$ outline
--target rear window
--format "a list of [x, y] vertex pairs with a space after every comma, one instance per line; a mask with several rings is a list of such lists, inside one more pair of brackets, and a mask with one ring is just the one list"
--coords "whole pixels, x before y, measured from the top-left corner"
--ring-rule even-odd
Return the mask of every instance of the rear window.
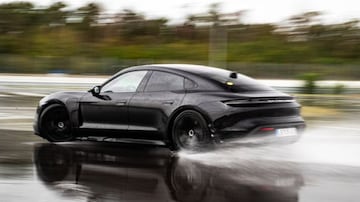
[[151, 76], [149, 80], [145, 89], [145, 92], [150, 92], [165, 91], [169, 91], [184, 90], [184, 77], [183, 77], [169, 73], [157, 71], [154, 71]]
[[271, 91], [275, 89], [265, 85], [254, 79], [244, 75], [237, 73], [236, 74], [236, 78], [231, 78], [230, 75], [233, 72], [226, 70], [221, 70], [219, 69], [218, 71], [207, 74], [207, 76], [214, 80], [219, 82], [220, 84], [229, 88], [233, 91], [236, 92], [257, 91]]

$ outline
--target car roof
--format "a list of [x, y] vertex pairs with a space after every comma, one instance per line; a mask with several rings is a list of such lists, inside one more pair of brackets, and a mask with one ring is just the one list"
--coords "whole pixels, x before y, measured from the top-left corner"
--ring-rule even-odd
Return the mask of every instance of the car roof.
[[137, 68], [148, 68], [160, 70], [170, 70], [175, 71], [184, 72], [192, 74], [205, 76], [212, 75], [216, 75], [223, 74], [221, 75], [227, 74], [227, 75], [231, 73], [230, 71], [223, 69], [203, 65], [183, 64], [152, 64], [148, 65], [145, 65], [133, 67], [136, 69]]
[[[270, 87], [263, 84], [248, 76], [234, 72], [224, 69], [213, 67], [203, 65], [181, 64], [153, 64], [151, 65], [144, 65], [145, 68], [150, 69], [158, 69], [156, 70], [166, 69], [175, 71], [188, 73], [199, 77], [206, 78], [207, 81], [211, 81], [211, 83], [216, 83], [224, 85], [228, 82], [232, 84], [229, 85], [234, 85], [240, 88], [250, 90], [248, 89], [257, 90], [275, 90]], [[230, 75], [234, 73], [236, 74], [235, 78]]]
[[[183, 75], [186, 74], [189, 76], [195, 76], [196, 78], [187, 77], [192, 80], [196, 79], [196, 82], [200, 88], [207, 89], [212, 89], [219, 88], [228, 90], [230, 88], [226, 85], [235, 86], [231, 89], [233, 90], [237, 88], [243, 91], [247, 91], [251, 90], [255, 91], [263, 90], [261, 91], [275, 90], [270, 87], [260, 83], [254, 79], [245, 75], [241, 74], [224, 69], [202, 65], [184, 64], [150, 64], [146, 65], [134, 66], [123, 70], [125, 71], [148, 70], [156, 70], [160, 71], [162, 70], [171, 72], [175, 73], [177, 72]], [[234, 72], [237, 75], [233, 77]]]

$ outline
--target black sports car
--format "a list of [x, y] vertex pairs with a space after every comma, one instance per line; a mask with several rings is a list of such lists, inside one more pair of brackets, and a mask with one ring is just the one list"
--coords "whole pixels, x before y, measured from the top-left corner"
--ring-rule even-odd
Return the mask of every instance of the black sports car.
[[96, 86], [87, 92], [59, 92], [47, 96], [40, 101], [34, 125], [34, 130], [36, 134], [52, 142], [70, 141], [79, 139], [99, 137], [113, 139], [145, 141], [161, 141], [174, 150], [185, 149], [191, 149], [233, 138], [256, 137], [274, 137], [278, 139], [288, 139], [297, 140], [306, 125], [300, 114], [300, 106], [293, 97], [261, 84], [253, 79], [238, 73], [211, 67], [194, 65], [172, 64], [148, 65], [131, 67], [120, 71], [100, 86]]

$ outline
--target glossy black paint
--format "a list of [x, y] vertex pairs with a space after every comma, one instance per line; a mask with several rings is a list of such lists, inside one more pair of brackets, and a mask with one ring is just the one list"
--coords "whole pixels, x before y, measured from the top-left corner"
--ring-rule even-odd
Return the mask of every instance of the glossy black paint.
[[[262, 127], [272, 127], [277, 128], [296, 127], [300, 133], [306, 125], [300, 114], [300, 105], [290, 96], [265, 86], [256, 83], [240, 74], [235, 79], [232, 72], [211, 67], [192, 65], [145, 65], [125, 69], [116, 74], [103, 84], [100, 88], [122, 75], [136, 71], [148, 71], [134, 92], [101, 92], [97, 94], [92, 91], [86, 92], [60, 92], [47, 96], [40, 101], [34, 125], [34, 132], [41, 136], [41, 116], [44, 109], [55, 103], [62, 104], [67, 110], [70, 116], [74, 136], [98, 136], [124, 138], [159, 140], [171, 145], [171, 127], [176, 116], [184, 110], [194, 110], [202, 114], [207, 121], [214, 140], [223, 140], [236, 137], [268, 135], [258, 131]], [[154, 72], [164, 72], [176, 75], [184, 78], [184, 89], [170, 91], [146, 92], [145, 87]]]

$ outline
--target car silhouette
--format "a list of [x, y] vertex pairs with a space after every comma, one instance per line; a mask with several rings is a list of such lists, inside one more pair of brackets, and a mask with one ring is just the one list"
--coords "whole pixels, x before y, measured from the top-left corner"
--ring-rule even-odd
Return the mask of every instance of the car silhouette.
[[175, 64], [157, 64], [137, 66], [123, 69], [101, 85], [93, 88], [87, 92], [60, 92], [49, 95], [40, 100], [34, 124], [34, 133], [51, 142], [60, 142], [96, 138], [102, 140], [116, 140], [158, 143], [162, 143], [174, 150], [203, 148], [214, 143], [235, 139], [256, 137], [261, 138], [289, 139], [296, 141], [305, 127], [305, 123], [300, 114], [300, 106], [293, 97], [278, 91], [242, 74], [218, 68], [197, 65]]

